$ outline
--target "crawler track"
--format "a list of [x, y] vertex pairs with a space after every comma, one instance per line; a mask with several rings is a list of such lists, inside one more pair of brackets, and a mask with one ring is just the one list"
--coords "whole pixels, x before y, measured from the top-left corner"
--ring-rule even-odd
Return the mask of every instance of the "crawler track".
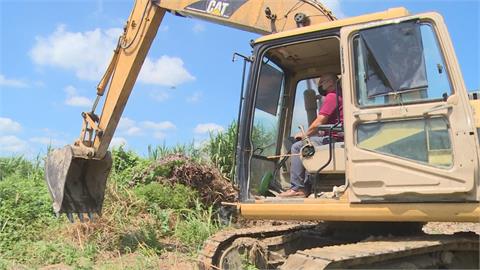
[[331, 224], [319, 223], [321, 224], [301, 224], [274, 226], [264, 226], [221, 232], [207, 240], [199, 259], [201, 269], [237, 269], [242, 267], [246, 259], [261, 269], [265, 268], [298, 269], [361, 268], [376, 268], [380, 269], [397, 268], [446, 268], [479, 269], [479, 235], [472, 233], [460, 233], [452, 235], [434, 235], [420, 234], [413, 236], [391, 236], [367, 237], [360, 235], [348, 233]]
[[264, 226], [226, 231], [218, 233], [206, 241], [203, 249], [199, 257], [200, 264], [200, 268], [205, 269], [217, 268], [219, 264], [219, 261], [223, 251], [229, 247], [236, 239], [247, 237], [257, 239], [262, 239], [282, 236], [293, 233], [305, 231], [306, 232], [314, 232], [319, 226], [315, 224], [307, 225], [301, 224], [303, 225], [293, 224], [295, 225], [265, 226]]
[[442, 235], [427, 235], [411, 237], [397, 237], [373, 239], [351, 244], [316, 248], [300, 251], [290, 256], [282, 266], [281, 269], [328, 269], [336, 268], [344, 269], [349, 268], [406, 269], [423, 269], [427, 268], [444, 269], [478, 269], [479, 236], [472, 233], [470, 234]]

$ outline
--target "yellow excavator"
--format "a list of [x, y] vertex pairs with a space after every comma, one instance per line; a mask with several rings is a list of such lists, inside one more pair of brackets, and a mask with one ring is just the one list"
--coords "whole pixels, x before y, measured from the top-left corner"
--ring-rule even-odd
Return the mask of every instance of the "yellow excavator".
[[[314, 0], [137, 0], [109, 65], [97, 88], [97, 97], [91, 111], [82, 113], [83, 123], [79, 139], [72, 144], [48, 153], [46, 164], [46, 178], [56, 214], [66, 213], [69, 219], [101, 212], [107, 178], [113, 163], [108, 147], [141, 67], [165, 13], [169, 12], [180, 16], [198, 18], [265, 35], [252, 42], [253, 54], [243, 59], [250, 70], [241, 94], [235, 182], [239, 187], [239, 202], [233, 205], [243, 217], [254, 219], [323, 221], [319, 223], [260, 227], [223, 232], [207, 240], [200, 257], [202, 268], [239, 269], [247, 260], [258, 268], [305, 269], [344, 268], [479, 268], [479, 235], [472, 233], [448, 235], [426, 235], [420, 230], [424, 222], [480, 222], [480, 101], [477, 93], [468, 94], [444, 21], [440, 15], [432, 12], [413, 15], [403, 8], [393, 8], [382, 12], [338, 20], [325, 6]], [[313, 88], [316, 78], [325, 73], [338, 74], [337, 96], [342, 96], [344, 121], [331, 125], [322, 125], [317, 128], [326, 134], [344, 133], [344, 141], [318, 146], [306, 137], [300, 156], [302, 162], [308, 173], [312, 192], [308, 198], [286, 198], [276, 196], [279, 191], [289, 187], [291, 137], [298, 132], [298, 127], [312, 122], [323, 99]], [[106, 92], [102, 110], [97, 116], [97, 107]]]

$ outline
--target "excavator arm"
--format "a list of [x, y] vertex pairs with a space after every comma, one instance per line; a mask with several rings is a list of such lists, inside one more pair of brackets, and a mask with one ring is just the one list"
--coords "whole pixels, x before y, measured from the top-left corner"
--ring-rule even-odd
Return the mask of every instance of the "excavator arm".
[[[331, 12], [321, 4], [313, 0], [136, 0], [134, 7], [124, 28], [124, 33], [120, 36], [111, 61], [97, 88], [97, 97], [90, 112], [82, 113], [83, 123], [79, 139], [63, 148], [54, 150], [48, 154], [46, 162], [46, 180], [53, 199], [53, 206], [56, 213], [66, 213], [70, 220], [74, 220], [72, 213], [78, 214], [79, 218], [83, 220], [83, 213], [101, 213], [105, 190], [106, 181], [112, 165], [112, 160], [108, 148], [138, 75], [161, 22], [166, 12], [185, 17], [197, 18], [240, 29], [261, 34], [266, 34], [288, 30], [303, 26], [335, 20]], [[100, 115], [95, 114], [104, 94], [106, 95]]]

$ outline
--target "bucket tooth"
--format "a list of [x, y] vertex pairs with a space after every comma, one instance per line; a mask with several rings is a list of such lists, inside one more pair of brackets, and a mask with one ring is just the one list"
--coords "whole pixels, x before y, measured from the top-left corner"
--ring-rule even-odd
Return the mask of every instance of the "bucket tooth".
[[83, 224], [84, 220], [84, 214], [82, 213], [77, 213], [78, 217], [81, 223], [82, 222]]
[[48, 188], [53, 200], [53, 208], [56, 213], [78, 213], [101, 212], [103, 204], [107, 178], [112, 166], [112, 159], [109, 151], [102, 160], [90, 159], [86, 159], [74, 156], [74, 152], [72, 146], [68, 145], [63, 148], [55, 150], [48, 154], [46, 162], [45, 172]]
[[88, 212], [88, 214], [87, 214], [90, 221], [93, 222], [94, 220], [94, 216], [92, 212]]
[[66, 213], [67, 218], [71, 223], [75, 223], [74, 222], [73, 214], [71, 213]]

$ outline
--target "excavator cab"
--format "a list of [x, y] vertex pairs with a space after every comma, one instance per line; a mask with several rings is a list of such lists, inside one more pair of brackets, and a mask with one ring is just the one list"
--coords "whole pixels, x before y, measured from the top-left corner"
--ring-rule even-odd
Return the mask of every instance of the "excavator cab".
[[274, 178], [270, 182], [279, 183], [284, 189], [289, 188], [289, 162], [283, 162], [282, 158], [290, 156], [285, 141], [299, 130], [298, 125], [306, 126], [310, 107], [304, 105], [304, 97], [312, 97], [303, 93], [311, 79], [327, 72], [341, 75], [344, 116], [345, 142], [326, 146], [313, 146], [313, 153], [302, 153], [301, 157], [304, 167], [315, 177], [320, 177], [322, 181], [313, 181], [315, 188], [320, 191], [332, 191], [341, 187], [351, 203], [378, 202], [434, 202], [479, 201], [478, 184], [478, 140], [474, 117], [443, 19], [437, 13], [425, 13], [418, 15], [323, 29], [320, 25], [316, 32], [313, 26], [306, 33], [289, 36], [278, 35], [257, 40], [254, 55], [257, 62], [252, 65], [249, 88], [241, 131], [243, 154], [238, 170], [240, 186], [244, 188], [241, 198], [247, 202], [275, 199], [276, 203], [282, 198], [274, 198], [275, 192], [265, 197], [263, 179], [266, 172], [273, 172]]
[[[279, 187], [287, 190], [290, 186], [290, 150], [293, 136], [300, 131], [299, 125], [306, 129], [315, 118], [323, 99], [316, 90], [318, 77], [326, 73], [340, 74], [340, 39], [334, 34], [329, 33], [307, 37], [303, 36], [289, 42], [282, 42], [280, 46], [274, 43], [261, 44], [256, 47], [255, 56], [259, 63], [253, 63], [250, 80], [253, 93], [249, 93], [247, 98], [253, 97], [251, 107], [244, 111], [244, 115], [248, 115], [246, 110], [253, 112], [249, 123], [243, 123], [242, 127], [250, 127], [246, 148], [251, 147], [252, 151], [244, 152], [252, 154], [247, 160], [245, 172], [248, 177], [248, 191], [243, 194], [251, 199], [261, 196], [274, 197], [279, 191]], [[329, 174], [330, 181], [317, 182], [320, 186], [312, 187], [320, 191], [331, 190], [334, 185], [342, 185], [344, 181], [343, 148], [339, 143], [334, 149], [331, 162], [327, 162], [330, 155], [322, 155], [326, 160], [316, 160], [312, 163], [329, 165], [322, 170], [323, 175]], [[266, 174], [272, 175], [270, 190], [265, 188], [264, 179]], [[241, 139], [246, 136], [241, 134]]]

